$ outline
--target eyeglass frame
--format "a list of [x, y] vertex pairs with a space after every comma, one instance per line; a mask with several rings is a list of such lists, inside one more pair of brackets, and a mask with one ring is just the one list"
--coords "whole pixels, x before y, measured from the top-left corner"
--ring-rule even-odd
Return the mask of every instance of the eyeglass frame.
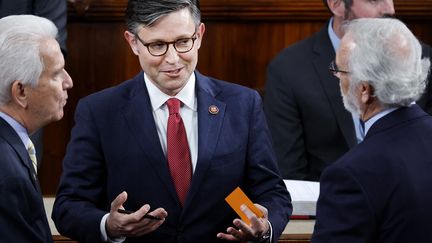
[[343, 70], [340, 70], [338, 67], [334, 59], [329, 65], [329, 67], [328, 67], [331, 72], [335, 75], [337, 75], [339, 73], [343, 73], [348, 74], [351, 72]]
[[[140, 41], [142, 45], [146, 47], [150, 55], [157, 57], [163, 56], [164, 55], [168, 52], [169, 46], [169, 45], [173, 45], [174, 48], [177, 53], [186, 53], [192, 50], [193, 49], [195, 40], [197, 39], [196, 34], [197, 30], [195, 28], [195, 32], [190, 36], [192, 37], [184, 38], [180, 38], [170, 42], [158, 41], [157, 41], [146, 43], [139, 37], [138, 33], [134, 33], [134, 36]], [[164, 52], [163, 53], [158, 55], [154, 55], [150, 50], [149, 47], [151, 44], [155, 44], [156, 43], [162, 43], [164, 44], [166, 48]], [[185, 51], [181, 51], [177, 50], [176, 43], [182, 40], [192, 40], [192, 44], [189, 50]]]

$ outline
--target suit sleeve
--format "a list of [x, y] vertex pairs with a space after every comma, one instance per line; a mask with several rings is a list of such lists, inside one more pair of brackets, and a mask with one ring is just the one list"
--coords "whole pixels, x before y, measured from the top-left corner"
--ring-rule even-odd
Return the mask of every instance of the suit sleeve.
[[286, 84], [285, 76], [281, 74], [281, 68], [279, 63], [271, 63], [268, 68], [267, 73], [267, 80], [265, 89], [264, 108], [272, 135], [273, 139], [273, 143], [282, 177], [286, 179], [306, 179], [308, 163], [306, 156], [305, 144], [302, 123], [295, 97], [290, 88]]
[[253, 195], [254, 201], [262, 205], [268, 209], [268, 216], [273, 229], [274, 241], [277, 242], [277, 238], [281, 235], [287, 223], [292, 212], [291, 198], [280, 175], [273, 151], [270, 134], [262, 107], [262, 103], [258, 93], [254, 97], [252, 116], [250, 128], [251, 128], [248, 144], [248, 177], [249, 190], [248, 194]]
[[61, 234], [78, 241], [92, 243], [101, 242], [101, 237], [99, 227], [103, 215], [107, 213], [109, 206], [107, 204], [105, 184], [106, 184], [106, 170], [104, 166], [104, 159], [98, 135], [98, 129], [94, 120], [94, 115], [84, 101], [80, 101], [77, 107], [75, 115], [75, 124], [63, 163], [63, 173], [60, 182], [56, 200], [54, 204], [52, 218]]
[[0, 225], [3, 233], [0, 236], [0, 242], [32, 242], [36, 243], [51, 242], [51, 239], [47, 239], [49, 233], [48, 225], [42, 203], [42, 196], [33, 188], [31, 184], [27, 183], [21, 178], [12, 176], [0, 182], [0, 192], [2, 196], [2, 201], [0, 204], [0, 210], [1, 214], [0, 221]]
[[376, 233], [376, 221], [366, 193], [356, 179], [349, 171], [336, 165], [327, 168], [323, 173], [321, 177], [320, 190], [320, 194], [317, 205], [317, 217], [314, 231], [311, 242], [314, 243], [353, 243], [376, 242], [373, 238]]

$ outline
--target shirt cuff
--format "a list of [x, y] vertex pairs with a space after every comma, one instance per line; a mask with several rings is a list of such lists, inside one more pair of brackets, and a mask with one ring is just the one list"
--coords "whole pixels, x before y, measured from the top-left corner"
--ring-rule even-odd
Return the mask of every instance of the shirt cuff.
[[110, 239], [108, 236], [106, 229], [106, 222], [108, 215], [109, 217], [109, 212], [102, 217], [100, 225], [100, 229], [101, 237], [103, 242], [114, 243], [121, 243], [125, 241], [126, 239], [126, 237], [121, 237], [113, 239]]

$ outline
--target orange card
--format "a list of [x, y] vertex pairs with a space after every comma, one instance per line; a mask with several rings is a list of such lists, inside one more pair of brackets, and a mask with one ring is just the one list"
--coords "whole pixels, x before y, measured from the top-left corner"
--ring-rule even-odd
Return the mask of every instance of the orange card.
[[246, 224], [250, 225], [251, 223], [249, 219], [246, 215], [246, 214], [241, 211], [240, 206], [244, 204], [255, 214], [259, 217], [264, 217], [263, 212], [256, 207], [253, 203], [247, 196], [240, 188], [241, 187], [237, 187], [236, 189], [225, 198], [225, 200], [234, 210]]

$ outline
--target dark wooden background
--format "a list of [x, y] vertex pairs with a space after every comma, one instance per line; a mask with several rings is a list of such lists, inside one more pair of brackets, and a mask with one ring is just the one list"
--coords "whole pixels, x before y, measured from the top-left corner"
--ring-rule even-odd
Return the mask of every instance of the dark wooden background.
[[[306, 37], [319, 30], [326, 22], [329, 15], [321, 0], [201, 0], [201, 11], [206, 30], [200, 51], [198, 68], [203, 74], [244, 85], [262, 91], [265, 83], [265, 72], [268, 62], [283, 48]], [[91, 93], [119, 83], [134, 76], [140, 69], [137, 58], [132, 53], [123, 37], [125, 26], [123, 18], [127, 0], [73, 0], [68, 5], [68, 55], [66, 59], [66, 68], [74, 81], [74, 86], [70, 93], [63, 120], [45, 127], [43, 160], [39, 175], [41, 185], [44, 195], [55, 195], [62, 168], [62, 161], [73, 124], [73, 114], [78, 100]], [[432, 45], [432, 0], [394, 0], [398, 18], [406, 22], [419, 39]]]

